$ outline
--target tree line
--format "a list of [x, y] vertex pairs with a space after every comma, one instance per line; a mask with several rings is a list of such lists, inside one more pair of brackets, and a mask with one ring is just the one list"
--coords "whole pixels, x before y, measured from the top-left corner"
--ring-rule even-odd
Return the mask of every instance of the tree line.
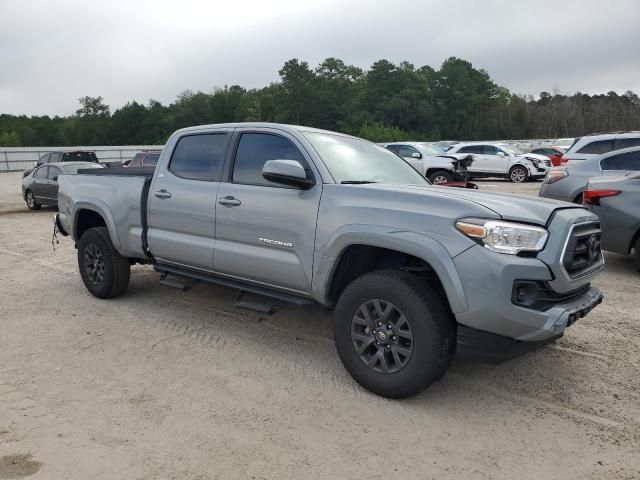
[[184, 91], [169, 106], [152, 99], [146, 105], [133, 101], [112, 112], [101, 96], [79, 98], [80, 107], [75, 114], [65, 117], [0, 115], [0, 146], [140, 145], [164, 143], [171, 132], [179, 128], [201, 124], [248, 121], [261, 121], [299, 124], [344, 132], [377, 141], [418, 140], [465, 140], [574, 137], [593, 132], [640, 129], [640, 98], [632, 90], [620, 95], [613, 91], [596, 95], [541, 92], [538, 97], [516, 94], [496, 84], [485, 70], [474, 68], [470, 62], [453, 57], [443, 62], [439, 70], [424, 66], [418, 68], [407, 62], [395, 64], [386, 60], [378, 60], [367, 71], [336, 58], [327, 58], [315, 68], [297, 59], [288, 60], [279, 71], [279, 80], [259, 89], [247, 89], [237, 85], [217, 88], [208, 93]]

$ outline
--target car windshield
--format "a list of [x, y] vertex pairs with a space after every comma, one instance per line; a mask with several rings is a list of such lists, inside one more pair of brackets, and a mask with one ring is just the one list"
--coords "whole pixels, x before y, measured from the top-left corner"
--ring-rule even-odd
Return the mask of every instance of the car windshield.
[[519, 155], [523, 153], [522, 151], [515, 147], [506, 145], [500, 145], [500, 149], [501, 148], [511, 155]]
[[417, 145], [419, 149], [423, 154], [433, 156], [442, 155], [444, 152], [444, 150], [434, 145], [425, 143], [419, 143]]
[[368, 141], [356, 138], [326, 133], [312, 132], [303, 132], [305, 136], [322, 159], [337, 183], [375, 183], [409, 185], [428, 185], [427, 180], [423, 177], [406, 162], [395, 154], [384, 148]]
[[66, 165], [62, 167], [62, 168], [65, 173], [72, 174], [76, 174], [79, 169], [101, 168], [105, 168], [102, 165], [93, 163], [88, 163], [86, 164], [78, 164]]

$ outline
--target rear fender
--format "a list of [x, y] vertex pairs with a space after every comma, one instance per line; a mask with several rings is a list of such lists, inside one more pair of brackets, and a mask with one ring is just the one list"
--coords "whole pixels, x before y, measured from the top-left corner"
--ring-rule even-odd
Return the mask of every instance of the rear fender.
[[113, 216], [107, 204], [99, 199], [91, 199], [91, 201], [79, 201], [74, 203], [75, 212], [74, 213], [72, 230], [74, 239], [76, 242], [80, 239], [77, 236], [78, 219], [81, 211], [86, 210], [92, 211], [100, 215], [105, 222], [112, 242], [115, 248], [119, 251], [121, 250], [121, 243], [117, 233], [116, 226]]

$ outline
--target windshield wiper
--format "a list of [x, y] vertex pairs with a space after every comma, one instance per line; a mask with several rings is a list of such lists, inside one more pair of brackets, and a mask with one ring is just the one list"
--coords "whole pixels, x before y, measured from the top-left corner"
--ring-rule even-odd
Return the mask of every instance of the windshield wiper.
[[345, 180], [340, 182], [342, 184], [369, 184], [376, 183], [378, 182], [366, 180]]

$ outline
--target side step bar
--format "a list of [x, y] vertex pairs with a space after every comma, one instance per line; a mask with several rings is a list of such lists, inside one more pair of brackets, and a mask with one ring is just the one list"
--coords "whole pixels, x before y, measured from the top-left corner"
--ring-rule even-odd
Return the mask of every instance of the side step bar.
[[[264, 297], [298, 305], [313, 305], [317, 304], [313, 300], [287, 293], [251, 284], [228, 278], [221, 277], [205, 273], [166, 264], [156, 263], [153, 268], [158, 272], [162, 274], [161, 283], [173, 287], [182, 288], [183, 282], [171, 282], [166, 279], [167, 275], [172, 275], [184, 278], [188, 278], [208, 283], [221, 285], [240, 290], [241, 292], [250, 292]], [[255, 306], [254, 302], [244, 302], [240, 294], [237, 303], [239, 307], [255, 309], [248, 306], [250, 305]], [[277, 308], [277, 304], [271, 301], [267, 310], [257, 309], [264, 312], [273, 311]]]

